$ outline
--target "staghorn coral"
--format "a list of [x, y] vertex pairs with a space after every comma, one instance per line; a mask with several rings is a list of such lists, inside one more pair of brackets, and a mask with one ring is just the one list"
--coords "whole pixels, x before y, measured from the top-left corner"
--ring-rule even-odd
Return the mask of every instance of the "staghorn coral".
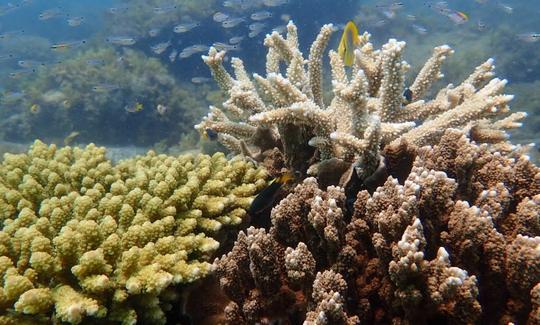
[[90, 145], [84, 149], [67, 147], [59, 148], [36, 141], [26, 154], [6, 154], [0, 169], [0, 217], [2, 228], [0, 232], [0, 323], [35, 322], [100, 323], [104, 321], [131, 324], [136, 322], [165, 323], [165, 314], [179, 297], [172, 287], [176, 285], [190, 283], [207, 275], [212, 269], [209, 259], [219, 246], [218, 240], [223, 228], [242, 223], [254, 194], [266, 184], [264, 171], [241, 159], [226, 160], [223, 154], [173, 157], [153, 153], [120, 162], [114, 166], [105, 157], [105, 149]]
[[[234, 77], [222, 66], [225, 54], [212, 48], [203, 59], [210, 69], [217, 83], [229, 96], [222, 109], [212, 106], [210, 112], [195, 128], [202, 132], [209, 128], [219, 133], [218, 140], [230, 149], [261, 161], [265, 159], [265, 152], [275, 147], [280, 149], [289, 168], [314, 175], [320, 174], [317, 163], [334, 158], [353, 164], [360, 179], [364, 181], [385, 166], [381, 158], [381, 149], [388, 144], [398, 145], [404, 141], [419, 146], [437, 143], [446, 128], [458, 128], [470, 134], [478, 142], [499, 142], [506, 139], [505, 129], [519, 127], [517, 122], [526, 114], [520, 113], [509, 114], [508, 102], [514, 97], [502, 94], [506, 81], [494, 77], [492, 59], [487, 60], [459, 85], [449, 85], [438, 92], [433, 99], [424, 99], [433, 84], [442, 77], [441, 65], [453, 51], [448, 45], [438, 46], [408, 88], [403, 83], [409, 65], [401, 59], [406, 43], [391, 39], [379, 50], [375, 50], [368, 33], [361, 34], [354, 64], [350, 73], [346, 69], [342, 60], [334, 50], [329, 52], [334, 97], [327, 104], [323, 97], [323, 62], [324, 52], [332, 33], [332, 25], [324, 25], [310, 49], [309, 57], [305, 59], [298, 47], [298, 34], [296, 26], [290, 21], [286, 38], [275, 32], [267, 36], [264, 43], [268, 48], [265, 77], [255, 74], [250, 78], [239, 58], [231, 59]], [[412, 91], [412, 100], [409, 104], [402, 95], [406, 87]], [[287, 68], [280, 68], [283, 62]]]
[[436, 146], [417, 147], [410, 144], [394, 155], [414, 156], [409, 166], [401, 166], [409, 171], [401, 183], [391, 176], [371, 194], [364, 190], [355, 195], [354, 211], [346, 212], [344, 188], [329, 186], [326, 191], [319, 189], [316, 178], [307, 178], [271, 211], [272, 227], [268, 230], [249, 228], [247, 234], [240, 233], [232, 251], [215, 262], [221, 287], [231, 300], [224, 314], [229, 323], [238, 324], [281, 320], [309, 324], [349, 324], [353, 323], [386, 324], [417, 324], [444, 323], [458, 324], [535, 323], [537, 317], [540, 270], [539, 246], [540, 238], [540, 169], [523, 156], [523, 147], [507, 145], [474, 144], [461, 130], [447, 129]]

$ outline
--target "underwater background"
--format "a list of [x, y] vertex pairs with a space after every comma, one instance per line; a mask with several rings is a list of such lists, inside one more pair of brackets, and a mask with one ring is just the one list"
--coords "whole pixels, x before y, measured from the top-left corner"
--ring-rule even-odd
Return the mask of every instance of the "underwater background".
[[[91, 143], [123, 148], [119, 152], [120, 156], [143, 152], [149, 148], [171, 153], [203, 147], [211, 151], [217, 146], [201, 139], [192, 127], [207, 112], [208, 106], [223, 102], [223, 98], [200, 57], [213, 45], [228, 51], [228, 57], [237, 56], [244, 60], [248, 71], [263, 73], [266, 48], [262, 44], [265, 35], [273, 30], [283, 31], [288, 20], [293, 20], [300, 28], [300, 40], [309, 40], [299, 46], [304, 53], [323, 23], [331, 22], [340, 30], [348, 20], [355, 20], [361, 32], [368, 30], [376, 47], [383, 44], [390, 38], [407, 41], [405, 59], [418, 71], [436, 45], [449, 44], [455, 51], [443, 68], [444, 77], [439, 83], [465, 79], [469, 71], [487, 58], [494, 57], [498, 75], [509, 80], [508, 93], [516, 95], [511, 104], [513, 109], [528, 112], [524, 127], [513, 132], [513, 143], [537, 142], [540, 134], [540, 96], [538, 92], [540, 75], [540, 21], [535, 18], [540, 12], [538, 4], [530, 0], [500, 2], [491, 0], [434, 2], [412, 1], [391, 2], [387, 1], [274, 0], [256, 1], [173, 0], [157, 1], [52, 1], [24, 0], [0, 2], [0, 138], [4, 152], [16, 150], [16, 144], [26, 144], [38, 138], [48, 143], [84, 144]], [[330, 48], [337, 48], [340, 32], [331, 38]], [[414, 70], [407, 75], [413, 76], [418, 72]]]
[[386, 1], [312, 0], [142, 0], [92, 1], [0, 0], [0, 297], [0, 324], [224, 324], [359, 324], [540, 324], [540, 177], [538, 141], [540, 137], [540, 6], [532, 0]]

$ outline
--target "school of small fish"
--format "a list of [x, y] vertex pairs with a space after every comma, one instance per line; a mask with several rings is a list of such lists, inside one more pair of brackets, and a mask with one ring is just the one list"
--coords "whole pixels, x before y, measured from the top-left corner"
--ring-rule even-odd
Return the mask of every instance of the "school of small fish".
[[[128, 29], [122, 33], [107, 35], [99, 34], [100, 39], [75, 37], [63, 39], [50, 39], [49, 49], [61, 57], [57, 60], [50, 61], [23, 57], [9, 52], [9, 48], [1, 44], [23, 39], [31, 33], [19, 28], [4, 28], [0, 20], [0, 67], [8, 65], [6, 78], [19, 79], [34, 73], [43, 67], [62, 64], [61, 59], [62, 55], [86, 46], [105, 43], [118, 49], [117, 63], [123, 61], [121, 54], [126, 48], [133, 47], [172, 65], [187, 65], [198, 64], [192, 59], [209, 50], [210, 46], [226, 52], [239, 51], [252, 42], [261, 42], [265, 34], [273, 32], [285, 33], [287, 21], [294, 19], [294, 3], [301, 0], [221, 0], [213, 12], [206, 17], [193, 18], [183, 15], [170, 24], [154, 24], [138, 34], [130, 33]], [[412, 36], [420, 37], [436, 31], [439, 26], [459, 30], [468, 26], [478, 32], [489, 31], [491, 26], [471, 12], [465, 12], [450, 1], [426, 1], [413, 12], [405, 2], [383, 1], [368, 5], [371, 13], [350, 18], [370, 29], [384, 28], [393, 21], [401, 21]], [[47, 28], [60, 24], [72, 31], [78, 31], [88, 26], [92, 18], [80, 12], [71, 12], [65, 7], [52, 5], [40, 11], [35, 17], [36, 22]], [[346, 66], [351, 66], [359, 33], [354, 22], [345, 23], [347, 19], [334, 24], [336, 30], [343, 30], [342, 38], [339, 42], [338, 52], [343, 58]], [[514, 9], [514, 1], [476, 0], [471, 1], [482, 10], [490, 10], [503, 16], [515, 15], [518, 9]], [[169, 0], [151, 2], [156, 4], [150, 10], [157, 20], [175, 16], [181, 8], [178, 1]], [[0, 18], [36, 4], [31, 0], [20, 0], [0, 5]], [[524, 43], [535, 43], [540, 41], [540, 31], [515, 31], [515, 39]], [[121, 17], [133, 9], [128, 2], [107, 8], [103, 14], [115, 17]], [[122, 89], [122, 85], [101, 83], [88, 90], [97, 93], [109, 93]], [[26, 95], [22, 92], [0, 92], [0, 102], [17, 102]], [[194, 84], [200, 85], [212, 81], [207, 72], [205, 75], [191, 75], [187, 78]], [[143, 105], [139, 102], [126, 103], [125, 112], [136, 113], [143, 110]], [[85, 64], [98, 68], [109, 64], [106, 60], [89, 58]], [[160, 115], [164, 115], [168, 109], [165, 105], [158, 105], [154, 110]], [[32, 113], [40, 113], [40, 105], [34, 104], [29, 107]], [[207, 27], [220, 31], [219, 33], [205, 33]], [[219, 35], [214, 38], [208, 34]]]

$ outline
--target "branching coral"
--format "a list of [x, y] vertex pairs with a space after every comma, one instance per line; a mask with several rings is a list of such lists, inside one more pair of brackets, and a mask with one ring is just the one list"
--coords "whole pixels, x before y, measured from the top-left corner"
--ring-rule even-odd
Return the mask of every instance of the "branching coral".
[[[433, 99], [424, 99], [433, 84], [442, 77], [441, 65], [452, 52], [451, 48], [445, 45], [437, 47], [408, 89], [412, 92], [411, 103], [404, 98], [404, 76], [408, 69], [408, 64], [401, 59], [406, 43], [391, 39], [379, 50], [375, 50], [367, 32], [359, 37], [359, 46], [355, 53], [356, 58], [351, 72], [347, 71], [342, 60], [334, 50], [329, 53], [332, 70], [332, 89], [334, 96], [330, 103], [325, 103], [323, 96], [322, 71], [324, 52], [332, 32], [332, 25], [324, 25], [311, 47], [308, 59], [304, 58], [298, 46], [297, 27], [290, 21], [286, 38], [275, 32], [267, 36], [264, 43], [268, 48], [265, 77], [255, 74], [251, 80], [239, 58], [231, 60], [235, 76], [230, 75], [223, 66], [224, 53], [212, 48], [204, 59], [220, 87], [228, 93], [229, 99], [223, 103], [223, 110], [212, 106], [210, 114], [196, 127], [202, 132], [209, 128], [219, 133], [218, 139], [232, 150], [262, 160], [267, 149], [280, 148], [289, 167], [304, 173], [313, 162], [336, 158], [354, 164], [361, 179], [365, 180], [381, 167], [380, 151], [387, 143], [397, 145], [403, 141], [419, 146], [437, 143], [446, 128], [459, 128], [470, 134], [474, 140], [485, 142], [497, 142], [505, 139], [504, 130], [518, 126], [516, 122], [525, 115], [517, 112], [497, 122], [498, 117], [506, 115], [509, 111], [508, 104], [512, 96], [502, 94], [506, 81], [493, 77], [493, 60], [489, 59], [478, 67], [467, 79], [457, 86], [449, 85], [438, 92]], [[271, 141], [261, 142], [259, 130], [267, 130], [265, 134], [272, 134]], [[312, 165], [311, 173], [317, 173], [317, 165]], [[313, 157], [317, 147], [318, 159]], [[281, 70], [282, 62], [287, 66]]]
[[265, 185], [265, 172], [240, 159], [228, 161], [223, 154], [173, 157], [151, 153], [113, 165], [105, 157], [105, 149], [89, 145], [85, 149], [49, 146], [36, 141], [27, 154], [14, 155], [6, 154], [0, 169], [0, 272], [1, 276], [0, 299], [0, 323], [21, 321], [48, 322], [53, 320], [75, 324], [99, 319], [131, 324], [135, 322], [165, 323], [165, 313], [177, 298], [171, 286], [195, 281], [213, 270], [208, 260], [219, 246], [216, 237], [224, 226], [241, 224], [254, 194]]
[[520, 147], [473, 144], [460, 130], [448, 129], [436, 146], [404, 150], [401, 154], [408, 155], [414, 150], [414, 162], [402, 184], [392, 176], [372, 194], [364, 190], [357, 194], [352, 215], [346, 214], [344, 189], [330, 185], [326, 191], [319, 189], [316, 178], [307, 178], [272, 210], [272, 227], [267, 231], [252, 228], [240, 234], [232, 252], [215, 261], [223, 290], [231, 299], [227, 310], [236, 312], [225, 314], [230, 323], [252, 323], [271, 319], [304, 320], [309, 324], [348, 324], [362, 322], [371, 324], [440, 323], [464, 324], [483, 323], [534, 323], [537, 318], [537, 289], [540, 278], [539, 242], [540, 190], [540, 170], [522, 155]]

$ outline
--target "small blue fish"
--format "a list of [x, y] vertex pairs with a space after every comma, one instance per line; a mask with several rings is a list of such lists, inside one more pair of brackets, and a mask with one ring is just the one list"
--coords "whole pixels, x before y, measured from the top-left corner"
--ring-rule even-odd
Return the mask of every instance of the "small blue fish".
[[204, 132], [204, 134], [205, 138], [206, 138], [213, 141], [214, 139], [215, 141], [218, 137], [218, 133], [212, 129], [210, 128], [206, 128]]
[[411, 88], [406, 88], [403, 93], [403, 96], [405, 104], [408, 104], [412, 102], [413, 98], [413, 92], [409, 89]]

